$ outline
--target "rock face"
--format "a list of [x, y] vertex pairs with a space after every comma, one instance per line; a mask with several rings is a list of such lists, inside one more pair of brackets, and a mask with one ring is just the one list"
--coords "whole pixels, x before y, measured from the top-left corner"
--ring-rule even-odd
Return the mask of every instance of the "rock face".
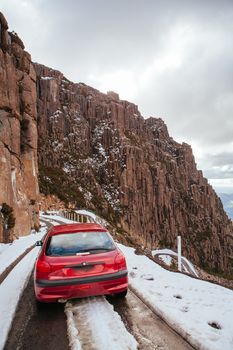
[[184, 254], [198, 265], [216, 271], [231, 273], [233, 252], [233, 231], [232, 224], [224, 212], [221, 202], [201, 172], [197, 170], [191, 147], [186, 144], [179, 144], [170, 137], [163, 121], [158, 118], [143, 119], [135, 104], [120, 100], [118, 95], [111, 91], [105, 95], [83, 83], [75, 84], [67, 80], [61, 73], [35, 63], [37, 78], [39, 154], [40, 184], [42, 192], [46, 194], [54, 194], [67, 203], [72, 202], [78, 207], [85, 206], [96, 210], [118, 226], [119, 232], [126, 231], [139, 243], [149, 248], [164, 247], [176, 248], [176, 236], [181, 234]]
[[38, 226], [38, 209], [36, 204], [38, 195], [37, 164], [37, 124], [36, 120], [37, 116], [36, 103], [36, 74], [29, 54], [24, 50], [24, 46], [17, 34], [8, 32], [8, 28], [7, 21], [0, 12], [0, 210], [0, 242], [6, 242], [16, 237], [28, 234], [32, 227]]

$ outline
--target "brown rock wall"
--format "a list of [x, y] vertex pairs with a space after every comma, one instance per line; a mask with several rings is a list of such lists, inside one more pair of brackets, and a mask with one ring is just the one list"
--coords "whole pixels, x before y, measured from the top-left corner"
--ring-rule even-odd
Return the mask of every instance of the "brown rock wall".
[[14, 225], [5, 236], [3, 226], [0, 231], [0, 241], [6, 240], [10, 240], [16, 237], [28, 234], [33, 226], [38, 226], [38, 207], [36, 203], [38, 195], [38, 184], [37, 175], [38, 171], [37, 160], [37, 131], [36, 118], [37, 114], [36, 107], [36, 77], [34, 68], [29, 54], [24, 49], [23, 43], [16, 34], [8, 32], [5, 17], [0, 13], [1, 32], [0, 51], [0, 207], [4, 202], [13, 209], [13, 214], [16, 220]]
[[86, 206], [95, 209], [129, 233], [139, 243], [150, 248], [165, 247], [175, 248], [177, 234], [182, 236], [184, 254], [197, 264], [214, 270], [231, 271], [232, 241], [232, 225], [223, 210], [221, 202], [201, 172], [197, 170], [191, 147], [185, 143], [179, 144], [170, 137], [166, 126], [160, 118], [143, 119], [137, 107], [127, 101], [121, 101], [116, 93], [110, 92], [106, 95], [82, 83], [76, 84], [69, 81], [60, 73], [40, 65], [35, 65], [37, 76], [39, 136], [42, 142], [39, 149], [39, 157], [43, 170], [42, 183], [45, 189], [54, 193], [51, 183], [55, 177], [53, 173], [63, 168], [62, 176], [71, 184], [76, 184], [82, 193], [82, 197], [75, 187], [74, 191], [75, 195], [71, 200], [78, 206]]

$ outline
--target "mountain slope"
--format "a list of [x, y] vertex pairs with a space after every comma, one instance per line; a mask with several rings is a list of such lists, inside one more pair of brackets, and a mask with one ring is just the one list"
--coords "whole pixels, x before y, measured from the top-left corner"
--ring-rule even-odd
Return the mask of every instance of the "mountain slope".
[[120, 100], [117, 94], [110, 92], [106, 95], [82, 83], [76, 84], [69, 81], [59, 72], [35, 63], [37, 77], [39, 153], [40, 187], [45, 194], [53, 193], [66, 202], [73, 202], [76, 206], [94, 208], [118, 226], [119, 232], [126, 231], [139, 243], [150, 248], [165, 247], [175, 248], [178, 233], [182, 236], [184, 254], [191, 260], [201, 266], [216, 271], [230, 272], [232, 267], [231, 261], [232, 251], [232, 224], [225, 213], [221, 202], [201, 172], [197, 170], [191, 147], [186, 144], [178, 144], [169, 136], [166, 125], [161, 119], [154, 118], [144, 119], [138, 110], [137, 106], [127, 101]]

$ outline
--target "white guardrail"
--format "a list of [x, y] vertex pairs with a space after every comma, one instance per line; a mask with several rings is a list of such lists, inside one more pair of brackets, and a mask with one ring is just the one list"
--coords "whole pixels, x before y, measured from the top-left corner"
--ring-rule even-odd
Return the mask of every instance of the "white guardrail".
[[59, 211], [59, 215], [67, 219], [78, 222], [83, 223], [92, 223], [96, 222], [94, 218], [86, 214], [80, 214], [75, 211], [71, 210], [65, 210], [63, 211]]
[[64, 209], [66, 210], [61, 210], [59, 211], [59, 215], [67, 219], [78, 222], [83, 223], [97, 223], [103, 226], [107, 226], [107, 221], [93, 213], [86, 210]]

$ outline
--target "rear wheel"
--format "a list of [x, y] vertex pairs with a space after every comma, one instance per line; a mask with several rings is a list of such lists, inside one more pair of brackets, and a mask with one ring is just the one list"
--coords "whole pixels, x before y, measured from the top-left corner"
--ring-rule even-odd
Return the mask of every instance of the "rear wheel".
[[44, 303], [36, 299], [36, 304], [37, 310], [43, 310], [45, 308], [46, 304], [47, 303]]
[[125, 291], [115, 294], [114, 293], [114, 297], [121, 299], [121, 298], [125, 298], [127, 294], [127, 291], [129, 290], [125, 290]]

